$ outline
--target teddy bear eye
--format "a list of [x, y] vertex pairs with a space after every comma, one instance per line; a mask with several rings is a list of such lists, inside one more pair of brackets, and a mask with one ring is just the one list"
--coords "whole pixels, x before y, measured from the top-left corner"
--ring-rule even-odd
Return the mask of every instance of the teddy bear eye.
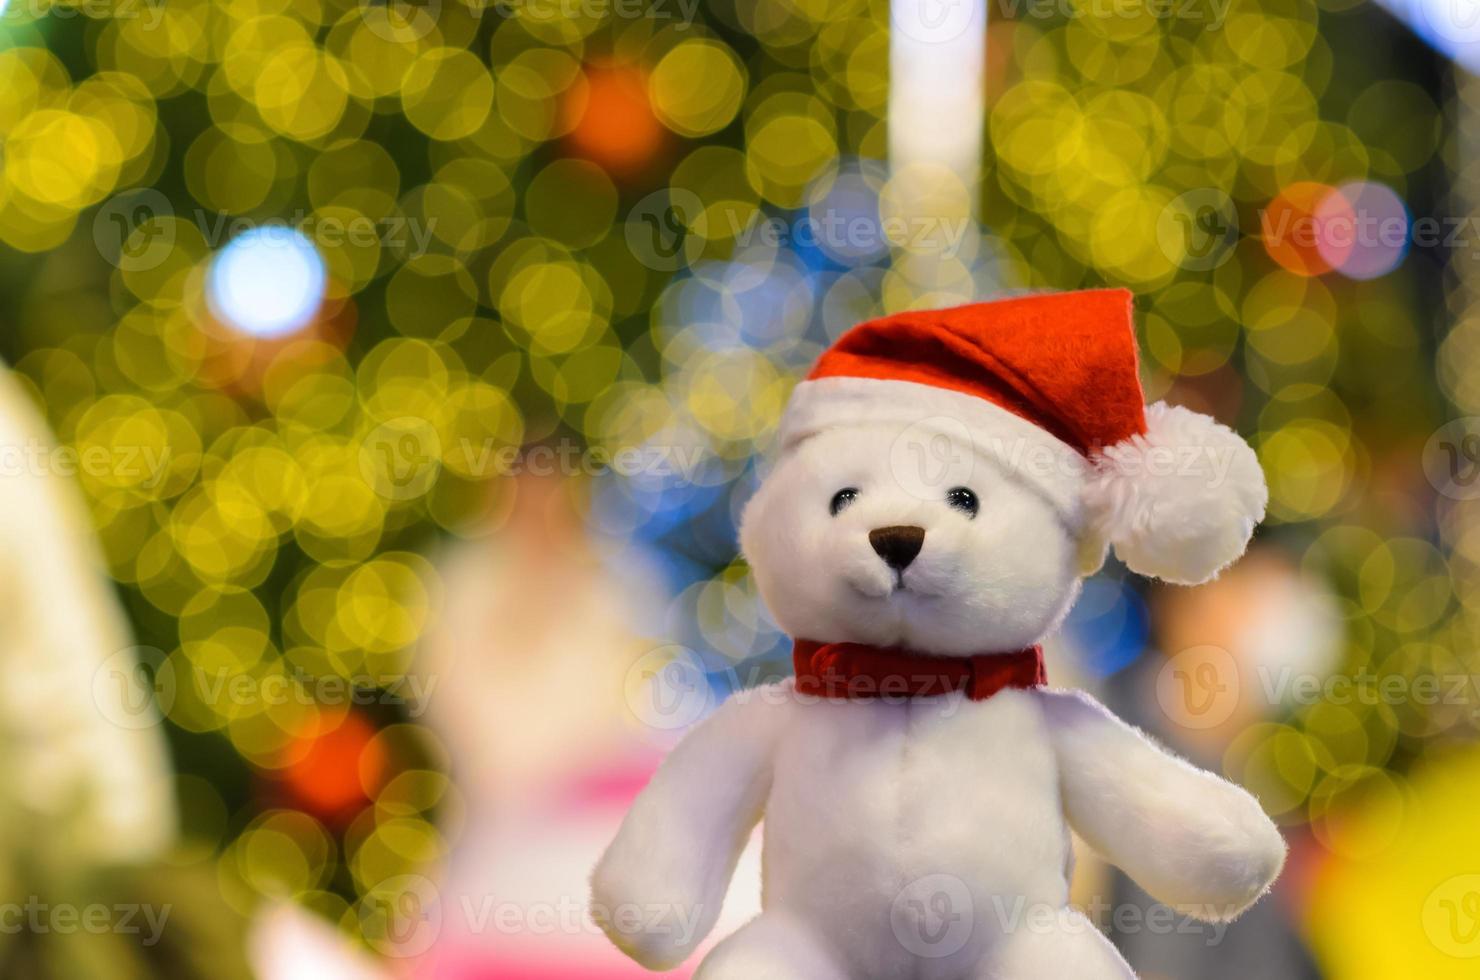
[[849, 487], [838, 490], [832, 498], [829, 506], [830, 514], [835, 516], [855, 500], [859, 492], [857, 488]]
[[977, 495], [967, 487], [957, 487], [948, 491], [946, 495], [947, 503], [952, 507], [961, 511], [973, 519], [977, 515], [979, 508], [979, 501]]

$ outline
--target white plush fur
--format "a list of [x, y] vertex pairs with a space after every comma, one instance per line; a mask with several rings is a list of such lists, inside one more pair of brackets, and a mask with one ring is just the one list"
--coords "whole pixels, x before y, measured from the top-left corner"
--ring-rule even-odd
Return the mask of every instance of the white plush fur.
[[615, 944], [635, 960], [650, 969], [669, 969], [679, 964], [697, 948], [718, 920], [724, 895], [749, 835], [759, 821], [770, 790], [785, 714], [762, 699], [736, 698], [724, 704], [673, 751], [631, 809], [614, 844], [607, 851], [593, 875], [592, 915]]
[[1113, 544], [1118, 557], [1137, 573], [1181, 584], [1196, 584], [1209, 580], [1244, 552], [1256, 524], [1263, 518], [1268, 495], [1264, 476], [1253, 451], [1237, 434], [1208, 417], [1180, 407], [1158, 403], [1146, 408], [1147, 434], [1104, 449], [1086, 489], [1086, 500], [1093, 518]]
[[[879, 422], [825, 430], [785, 454], [748, 505], [742, 520], [741, 541], [760, 589], [779, 625], [795, 638], [897, 645], [945, 655], [1026, 648], [1054, 629], [1078, 593], [1079, 554], [1062, 516], [1037, 485], [981, 455], [946, 475], [915, 467], [910, 457], [890, 452], [909, 427], [901, 423]], [[925, 528], [924, 548], [903, 574], [903, 589], [894, 589], [895, 576], [869, 545], [868, 530], [886, 525], [913, 525]], [[975, 520], [947, 505], [946, 493], [959, 484], [975, 491], [981, 503]], [[833, 518], [827, 507], [835, 491], [856, 486], [859, 498]]]
[[1282, 867], [1286, 847], [1279, 832], [1251, 795], [1241, 788], [1165, 752], [1141, 732], [1125, 724], [1086, 694], [1067, 691], [1042, 691], [1040, 701], [1059, 767], [1065, 815], [1084, 840], [1132, 877], [1156, 899], [1205, 921], [1227, 921], [1237, 916], [1272, 883]]
[[[1232, 918], [1260, 896], [1278, 873], [1285, 853], [1281, 836], [1249, 793], [1175, 758], [1084, 695], [1052, 690], [1008, 690], [979, 703], [956, 696], [826, 702], [799, 695], [791, 681], [737, 694], [688, 736], [641, 795], [592, 878], [595, 915], [618, 945], [650, 969], [671, 968], [695, 949], [713, 923], [748, 832], [764, 817], [764, 912], [720, 945], [700, 965], [697, 980], [1125, 980], [1133, 973], [1110, 944], [1067, 904], [1071, 872], [1070, 827], [1162, 901], [1212, 921]], [[972, 469], [969, 482], [982, 504], [975, 520], [945, 505], [945, 491], [889, 462], [897, 425], [877, 421], [820, 431], [790, 448], [744, 514], [742, 540], [763, 595], [783, 626], [805, 639], [905, 646], [940, 655], [1019, 649], [1054, 629], [1077, 593], [1082, 541], [1040, 489], [991, 464]], [[867, 543], [870, 529], [901, 523], [926, 528], [923, 550], [898, 581]], [[859, 488], [858, 500], [833, 518], [828, 501], [844, 485]]]
[[934, 455], [928, 441], [937, 435], [970, 444], [972, 453], [1034, 484], [1070, 522], [1079, 520], [1081, 488], [1090, 466], [1080, 453], [1042, 427], [984, 399], [961, 392], [908, 381], [850, 377], [829, 377], [800, 383], [793, 392], [781, 423], [778, 442], [788, 450], [820, 433], [842, 426], [879, 426], [904, 431], [917, 446], [890, 446], [901, 469], [935, 460], [914, 455], [916, 449], [923, 449], [927, 458]]

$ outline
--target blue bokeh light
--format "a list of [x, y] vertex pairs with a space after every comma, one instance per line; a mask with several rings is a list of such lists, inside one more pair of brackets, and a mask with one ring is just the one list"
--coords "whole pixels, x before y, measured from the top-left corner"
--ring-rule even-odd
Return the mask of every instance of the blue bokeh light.
[[1143, 600], [1127, 582], [1100, 574], [1086, 581], [1080, 598], [1066, 620], [1064, 630], [1080, 654], [1082, 668], [1096, 677], [1109, 677], [1131, 665], [1142, 655], [1149, 635], [1149, 616]]

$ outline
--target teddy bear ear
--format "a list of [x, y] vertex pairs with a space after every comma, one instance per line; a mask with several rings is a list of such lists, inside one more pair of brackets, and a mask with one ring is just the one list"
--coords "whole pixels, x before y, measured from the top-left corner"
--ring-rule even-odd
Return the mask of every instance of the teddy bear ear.
[[1252, 449], [1236, 433], [1209, 417], [1183, 408], [1157, 403], [1146, 408], [1146, 432], [1105, 448], [1093, 459], [1094, 467], [1084, 494], [1088, 518], [1133, 572], [1177, 584], [1198, 584], [1209, 580], [1244, 553], [1255, 526], [1264, 516], [1268, 495], [1264, 474]]

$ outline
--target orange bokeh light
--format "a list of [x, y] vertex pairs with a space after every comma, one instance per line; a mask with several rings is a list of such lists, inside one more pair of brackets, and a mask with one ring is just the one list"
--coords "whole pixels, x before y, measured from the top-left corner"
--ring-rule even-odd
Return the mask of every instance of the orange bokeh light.
[[367, 782], [378, 782], [386, 763], [383, 750], [374, 739], [376, 728], [358, 713], [350, 712], [341, 716], [331, 713], [321, 713], [316, 721], [303, 731], [285, 753], [288, 763], [278, 772], [278, 780], [299, 806], [325, 822], [339, 824], [348, 820], [368, 801]]
[[1335, 267], [1331, 259], [1340, 259], [1344, 253], [1336, 245], [1344, 245], [1348, 252], [1351, 246], [1344, 238], [1340, 243], [1330, 238], [1334, 228], [1348, 229], [1356, 222], [1351, 206], [1334, 188], [1321, 182], [1294, 182], [1284, 187], [1260, 215], [1260, 229], [1264, 246], [1271, 258], [1290, 272], [1305, 276], [1323, 275]]
[[665, 130], [656, 116], [649, 98], [647, 72], [631, 65], [588, 65], [584, 70], [584, 80], [567, 89], [562, 110], [569, 126], [566, 142], [572, 154], [588, 159], [616, 176], [637, 174], [653, 163], [665, 143]]

